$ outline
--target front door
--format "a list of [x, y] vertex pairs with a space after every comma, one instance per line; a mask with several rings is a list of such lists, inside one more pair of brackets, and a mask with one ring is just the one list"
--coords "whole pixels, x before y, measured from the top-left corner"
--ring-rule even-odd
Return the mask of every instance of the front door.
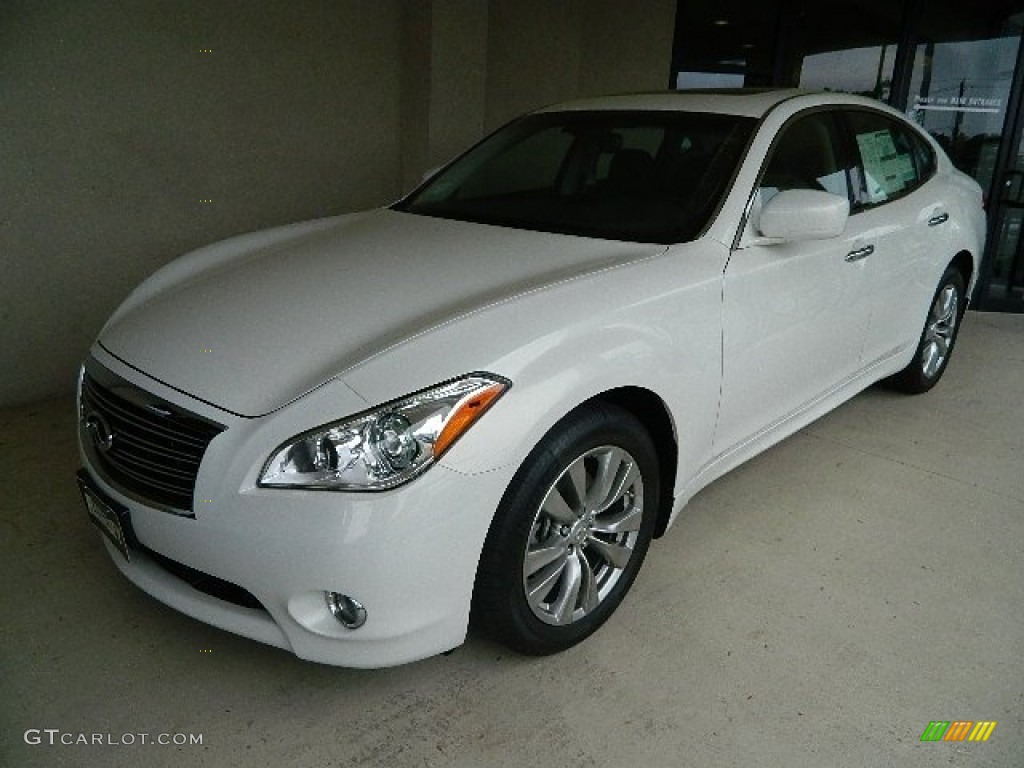
[[[761, 245], [751, 223], [738, 249], [732, 254], [724, 276], [723, 301], [723, 383], [720, 413], [715, 439], [715, 454], [725, 453], [804, 408], [857, 371], [870, 310], [865, 304], [864, 282], [867, 262], [855, 254], [866, 245], [857, 226], [848, 226], [844, 236], [823, 240]], [[850, 197], [852, 163], [844, 149], [836, 112], [820, 111], [797, 117], [784, 128], [771, 153], [757, 196], [751, 221], [756, 221], [760, 206], [783, 189], [816, 189]]]

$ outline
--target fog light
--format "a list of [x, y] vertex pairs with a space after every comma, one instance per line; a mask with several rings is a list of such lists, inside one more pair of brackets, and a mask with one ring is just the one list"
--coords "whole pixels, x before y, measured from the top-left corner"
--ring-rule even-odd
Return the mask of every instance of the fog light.
[[328, 591], [324, 593], [327, 606], [335, 618], [344, 626], [349, 629], [357, 629], [365, 624], [367, 617], [367, 612], [362, 604], [349, 596], [339, 593]]

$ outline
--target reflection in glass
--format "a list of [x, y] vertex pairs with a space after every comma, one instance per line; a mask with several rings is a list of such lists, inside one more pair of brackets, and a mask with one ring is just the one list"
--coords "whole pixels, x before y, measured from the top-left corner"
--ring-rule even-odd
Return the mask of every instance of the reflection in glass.
[[698, 88], [702, 89], [739, 88], [744, 86], [746, 77], [742, 74], [728, 73], [680, 71], [676, 73], [675, 88], [680, 89]]
[[1019, 37], [1003, 37], [992, 39], [921, 44], [917, 46], [911, 78], [909, 113], [938, 140], [957, 167], [975, 178], [988, 193], [990, 188], [1012, 80]]
[[1010, 208], [1002, 220], [991, 273], [992, 291], [1000, 298], [1010, 298], [1024, 286], [1024, 260], [1019, 256], [1022, 218], [1024, 218], [1024, 210], [1017, 208]]
[[896, 49], [896, 45], [881, 45], [823, 52], [806, 56], [802, 63], [799, 85], [803, 88], [831, 90], [862, 95], [885, 101], [890, 97]]

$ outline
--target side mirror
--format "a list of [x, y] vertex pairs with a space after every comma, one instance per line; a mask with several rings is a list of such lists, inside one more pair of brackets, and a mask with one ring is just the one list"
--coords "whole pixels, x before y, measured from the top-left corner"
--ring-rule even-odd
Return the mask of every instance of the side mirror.
[[756, 227], [762, 236], [783, 241], [794, 241], [828, 239], [843, 234], [849, 214], [849, 202], [846, 198], [823, 191], [797, 189], [780, 191], [763, 206]]

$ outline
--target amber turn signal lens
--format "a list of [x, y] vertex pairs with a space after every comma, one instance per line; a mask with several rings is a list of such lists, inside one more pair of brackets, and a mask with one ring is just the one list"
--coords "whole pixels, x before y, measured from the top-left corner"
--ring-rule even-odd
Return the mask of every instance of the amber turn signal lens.
[[506, 385], [496, 382], [484, 389], [468, 396], [456, 405], [433, 445], [433, 454], [435, 461], [505, 392]]

